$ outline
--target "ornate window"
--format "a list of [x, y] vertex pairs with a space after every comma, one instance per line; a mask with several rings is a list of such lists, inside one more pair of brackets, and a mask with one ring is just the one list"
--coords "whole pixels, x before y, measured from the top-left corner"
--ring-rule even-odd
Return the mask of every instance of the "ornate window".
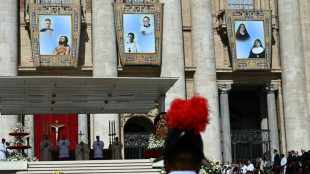
[[228, 9], [239, 10], [253, 10], [254, 6], [254, 4], [253, 0], [228, 0]]

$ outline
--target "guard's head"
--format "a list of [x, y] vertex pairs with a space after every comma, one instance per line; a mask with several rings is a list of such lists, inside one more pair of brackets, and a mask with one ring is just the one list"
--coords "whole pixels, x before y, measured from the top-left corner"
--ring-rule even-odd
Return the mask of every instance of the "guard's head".
[[182, 171], [184, 170], [199, 171], [200, 168], [202, 164], [202, 160], [204, 159], [203, 148], [203, 143], [200, 134], [196, 135], [193, 135], [193, 133], [189, 131], [180, 131], [176, 129], [171, 129], [168, 134], [168, 136], [165, 143], [165, 148], [163, 156], [166, 167], [169, 171]]
[[62, 139], [65, 140], [66, 138], [65, 134], [62, 134]]
[[3, 137], [2, 140], [3, 145], [6, 141]]
[[100, 138], [97, 134], [96, 139], [98, 142]]
[[119, 138], [117, 137], [115, 137], [115, 141], [118, 141]]
[[207, 161], [204, 156], [203, 149], [203, 142], [201, 137], [200, 132], [205, 130], [206, 125], [209, 121], [208, 116], [207, 100], [201, 97], [194, 97], [188, 100], [184, 100], [178, 99], [173, 101], [171, 105], [170, 109], [165, 115], [168, 121], [167, 123], [169, 130], [167, 137], [165, 141], [165, 146], [163, 156], [155, 160], [154, 162], [158, 161], [163, 158], [167, 171], [182, 171], [187, 170], [199, 172], [202, 163], [207, 166], [211, 166]]

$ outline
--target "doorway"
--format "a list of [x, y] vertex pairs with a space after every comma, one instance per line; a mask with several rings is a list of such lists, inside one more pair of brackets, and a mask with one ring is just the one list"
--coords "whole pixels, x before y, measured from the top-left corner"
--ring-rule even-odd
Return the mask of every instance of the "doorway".
[[125, 123], [124, 130], [124, 145], [125, 159], [144, 159], [145, 155], [144, 150], [147, 148], [149, 140], [150, 135], [153, 133], [153, 123], [149, 118], [142, 116], [136, 116], [131, 118]]

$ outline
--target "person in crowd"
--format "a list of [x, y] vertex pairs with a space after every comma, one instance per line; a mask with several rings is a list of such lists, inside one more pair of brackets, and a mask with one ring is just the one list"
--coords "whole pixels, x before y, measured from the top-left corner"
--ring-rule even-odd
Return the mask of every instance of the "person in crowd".
[[301, 148], [301, 152], [302, 154], [300, 158], [300, 165], [302, 169], [302, 174], [305, 174], [306, 173], [306, 169], [307, 163], [308, 155], [304, 148]]
[[247, 172], [253, 172], [254, 170], [254, 166], [251, 161], [252, 160], [248, 160], [247, 163]]
[[243, 161], [241, 164], [241, 169], [240, 170], [242, 174], [248, 173], [247, 172], [247, 167]]
[[[274, 152], [274, 163], [273, 168], [276, 169], [277, 169], [277, 167], [281, 165], [281, 160], [279, 154], [277, 153], [277, 149], [274, 149], [273, 154]], [[276, 173], [279, 174], [280, 174], [280, 170], [276, 170]]]
[[295, 165], [296, 173], [299, 173], [300, 165], [300, 158], [301, 158], [298, 152], [299, 151], [295, 151], [295, 159], [296, 167]]
[[286, 169], [287, 159], [284, 154], [281, 154], [280, 156], [281, 160], [280, 164], [283, 168], [284, 166], [283, 171], [285, 173], [286, 173]]
[[286, 174], [292, 174], [292, 165], [291, 167], [292, 160], [292, 156], [291, 151], [288, 151], [287, 156], [286, 170]]
[[240, 167], [238, 163], [236, 163], [233, 169], [232, 174], [236, 174], [240, 173]]

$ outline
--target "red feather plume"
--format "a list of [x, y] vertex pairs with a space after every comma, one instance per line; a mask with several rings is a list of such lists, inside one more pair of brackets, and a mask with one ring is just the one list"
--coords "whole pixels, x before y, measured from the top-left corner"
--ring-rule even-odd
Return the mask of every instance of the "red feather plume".
[[187, 129], [194, 132], [193, 133], [194, 135], [198, 134], [203, 131], [204, 131], [207, 123], [209, 123], [209, 114], [208, 110], [207, 99], [200, 97], [196, 96], [191, 99], [187, 100], [177, 99], [173, 101], [169, 110], [165, 115], [168, 121], [168, 129], [175, 128], [182, 131], [183, 130]]

